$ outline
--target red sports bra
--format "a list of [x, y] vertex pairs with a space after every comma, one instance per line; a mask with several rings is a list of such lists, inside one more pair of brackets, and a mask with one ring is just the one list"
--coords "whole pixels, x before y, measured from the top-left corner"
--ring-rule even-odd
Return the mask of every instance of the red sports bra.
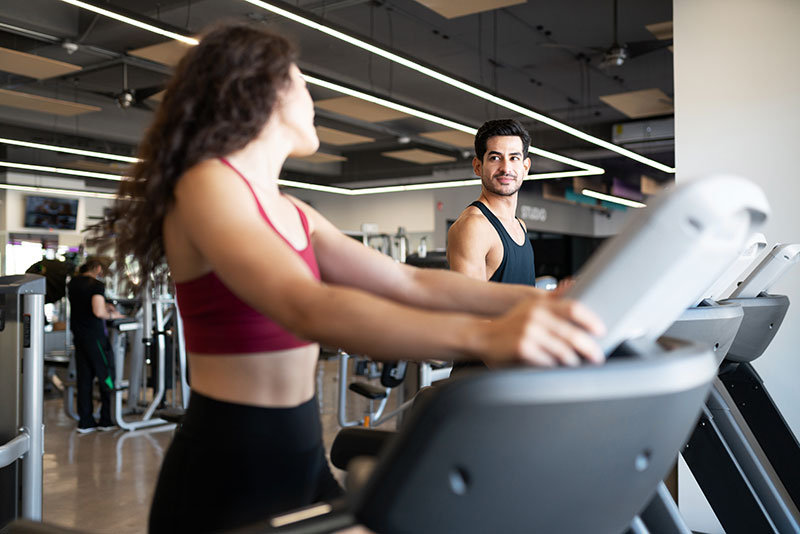
[[[184, 282], [176, 283], [176, 294], [180, 311], [184, 324], [184, 334], [187, 351], [198, 353], [250, 353], [283, 350], [308, 345], [309, 341], [300, 339], [269, 318], [254, 309], [233, 294], [212, 271], [198, 278]], [[303, 211], [297, 208], [307, 239], [306, 249], [299, 251], [293, 248], [309, 267], [316, 280], [321, 278], [311, 242], [307, 219]], [[262, 217], [290, 247], [292, 246], [273, 226], [248, 180], [224, 158], [220, 158], [222, 162], [236, 172], [250, 189]], [[264, 261], [269, 261], [269, 255], [265, 250]]]

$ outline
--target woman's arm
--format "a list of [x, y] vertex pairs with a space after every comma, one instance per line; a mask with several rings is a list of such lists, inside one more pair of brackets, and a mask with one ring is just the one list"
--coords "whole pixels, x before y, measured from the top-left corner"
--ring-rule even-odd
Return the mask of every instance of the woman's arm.
[[490, 283], [455, 272], [439, 269], [422, 269], [396, 262], [389, 257], [359, 243], [341, 232], [309, 205], [294, 199], [313, 222], [313, 241], [323, 280], [334, 284], [355, 287], [398, 302], [431, 310], [456, 311], [489, 316], [495, 316], [506, 312], [521, 301], [528, 299], [552, 299], [552, 294], [530, 286], [508, 284]]
[[[176, 188], [175, 212], [181, 227], [224, 283], [241, 299], [301, 337], [379, 358], [426, 359], [480, 358], [490, 362], [520, 361], [549, 366], [557, 362], [577, 363], [574, 350], [597, 362], [602, 356], [589, 335], [576, 325], [593, 328], [592, 314], [575, 303], [553, 299], [523, 300], [504, 317], [489, 321], [469, 314], [425, 310], [387, 299], [385, 294], [369, 291], [370, 286], [387, 288], [396, 282], [416, 291], [406, 280], [408, 268], [400, 267], [380, 272], [387, 265], [380, 255], [370, 255], [364, 265], [362, 256], [340, 256], [341, 265], [334, 269], [367, 273], [372, 281], [361, 288], [340, 285], [330, 278], [332, 268], [324, 238], [321, 244], [326, 283], [315, 280], [304, 261], [259, 216], [253, 200], [243, 183], [203, 169], [187, 173]], [[315, 215], [314, 246], [321, 218]], [[432, 305], [435, 299], [433, 295], [427, 298]], [[277, 207], [270, 214], [281, 212]]]

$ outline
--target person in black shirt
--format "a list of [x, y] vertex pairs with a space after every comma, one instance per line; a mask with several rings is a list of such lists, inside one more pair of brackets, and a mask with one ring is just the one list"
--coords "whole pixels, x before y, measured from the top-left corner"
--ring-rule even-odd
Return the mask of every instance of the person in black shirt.
[[[96, 429], [107, 430], [113, 428], [110, 411], [111, 393], [114, 387], [113, 378], [113, 356], [104, 321], [124, 317], [105, 301], [105, 284], [101, 281], [108, 273], [110, 262], [107, 258], [97, 257], [89, 257], [86, 262], [80, 269], [80, 274], [72, 279], [67, 286], [70, 304], [70, 326], [74, 339], [77, 379], [77, 405], [79, 417], [78, 433], [88, 433]], [[101, 403], [101, 411], [99, 423], [94, 420], [92, 396], [93, 384], [95, 376], [99, 382]]]

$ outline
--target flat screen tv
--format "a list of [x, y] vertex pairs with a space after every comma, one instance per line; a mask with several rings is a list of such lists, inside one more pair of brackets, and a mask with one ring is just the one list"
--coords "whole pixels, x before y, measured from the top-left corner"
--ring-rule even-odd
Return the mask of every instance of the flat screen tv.
[[78, 207], [78, 199], [72, 199], [36, 196], [26, 196], [25, 223], [25, 227], [36, 228], [75, 230], [76, 228]]

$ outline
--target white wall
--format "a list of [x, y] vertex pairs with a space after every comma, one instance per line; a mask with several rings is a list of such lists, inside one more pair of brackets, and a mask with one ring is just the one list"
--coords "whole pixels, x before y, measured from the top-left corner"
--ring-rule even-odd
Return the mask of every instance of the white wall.
[[[764, 189], [774, 211], [764, 232], [770, 242], [800, 242], [800, 178], [798, 174], [798, 155], [800, 151], [800, 72], [798, 56], [800, 49], [800, 0], [674, 0], [676, 154], [677, 182], [710, 172], [725, 171], [748, 177]], [[800, 433], [800, 398], [797, 385], [800, 373], [800, 268], [794, 268], [772, 291], [788, 295], [793, 304], [773, 343], [755, 365], [796, 436]], [[720, 533], [719, 527], [709, 522], [689, 524], [694, 529]], [[681, 506], [686, 506], [682, 489]]]
[[349, 196], [311, 191], [304, 191], [293, 189], [290, 193], [307, 202], [320, 212], [341, 230], [359, 231], [362, 223], [378, 224], [379, 233], [395, 233], [399, 225], [405, 227], [408, 232], [432, 232], [434, 228], [433, 206], [433, 195], [431, 191], [417, 191], [359, 196]]
[[[412, 252], [421, 236], [427, 236], [429, 248], [444, 248], [446, 244], [447, 221], [456, 219], [467, 206], [479, 197], [480, 186], [463, 187], [421, 191], [379, 194], [353, 197], [312, 191], [290, 190], [290, 193], [308, 202], [341, 230], [359, 230], [362, 223], [377, 223], [380, 232], [394, 234], [399, 226], [405, 227], [411, 239]], [[588, 236], [608, 236], [616, 233], [627, 218], [629, 212], [615, 211], [608, 214], [595, 212], [584, 207], [546, 200], [539, 195], [522, 192], [519, 197], [517, 215], [524, 219], [528, 229], [546, 232]]]

